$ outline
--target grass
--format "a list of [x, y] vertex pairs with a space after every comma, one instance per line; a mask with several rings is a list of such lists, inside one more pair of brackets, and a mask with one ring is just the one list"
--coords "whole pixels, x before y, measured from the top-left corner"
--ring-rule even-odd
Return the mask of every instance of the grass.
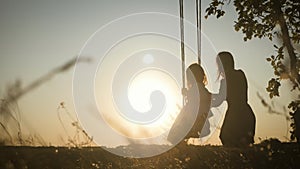
[[[120, 157], [112, 154], [100, 147], [69, 148], [65, 147], [9, 147], [5, 146], [0, 148], [0, 168], [8, 169], [9, 168], [62, 168], [70, 169], [79, 168], [218, 168], [222, 169], [227, 168], [264, 168], [300, 168], [300, 146], [295, 143], [282, 143], [275, 139], [272, 140], [266, 140], [259, 144], [244, 148], [234, 148], [219, 146], [189, 146], [185, 144], [181, 144], [177, 146], [165, 153], [157, 156], [142, 159]], [[158, 145], [145, 145], [145, 149], [149, 149], [158, 148]], [[116, 147], [118, 148], [130, 150], [130, 144], [129, 147]]]

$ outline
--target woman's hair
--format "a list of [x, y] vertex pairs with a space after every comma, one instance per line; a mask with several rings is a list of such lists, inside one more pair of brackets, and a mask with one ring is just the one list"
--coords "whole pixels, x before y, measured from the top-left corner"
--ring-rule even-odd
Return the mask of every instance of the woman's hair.
[[223, 52], [218, 53], [216, 60], [218, 68], [219, 73], [218, 74], [218, 78], [216, 79], [220, 79], [221, 75], [225, 73], [226, 71], [233, 70], [234, 68], [234, 62], [233, 57], [231, 53], [226, 51], [221, 51]]
[[187, 80], [190, 82], [204, 83], [205, 84], [207, 83], [205, 74], [203, 69], [199, 64], [195, 63], [191, 65], [187, 68], [186, 72], [187, 78]]

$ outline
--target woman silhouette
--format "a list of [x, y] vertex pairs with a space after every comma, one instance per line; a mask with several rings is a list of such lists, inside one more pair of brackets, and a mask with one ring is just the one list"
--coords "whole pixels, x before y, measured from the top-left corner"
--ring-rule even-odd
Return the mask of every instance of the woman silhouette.
[[[174, 144], [179, 142], [184, 138], [188, 138], [192, 137], [195, 138], [199, 138], [199, 133], [201, 137], [207, 136], [210, 132], [209, 127], [209, 123], [206, 118], [212, 114], [208, 115], [209, 114], [211, 99], [211, 95], [205, 87], [206, 80], [204, 70], [200, 65], [195, 63], [189, 66], [186, 71], [187, 83], [187, 90], [183, 90], [183, 93], [186, 97], [186, 103], [181, 111], [177, 117], [169, 133], [168, 137], [168, 141]], [[194, 121], [196, 122], [191, 127], [190, 123]]]
[[233, 57], [230, 52], [220, 52], [217, 56], [217, 62], [219, 73], [219, 77], [224, 77], [221, 81], [220, 89], [219, 93], [212, 96], [213, 97], [212, 106], [214, 107], [219, 106], [226, 99], [228, 106], [223, 124], [221, 128], [220, 138], [223, 145], [228, 146], [242, 146], [249, 145], [254, 143], [255, 125], [256, 122], [254, 113], [248, 103], [248, 91], [247, 81], [244, 72], [241, 70], [236, 70], [234, 67], [234, 62]]

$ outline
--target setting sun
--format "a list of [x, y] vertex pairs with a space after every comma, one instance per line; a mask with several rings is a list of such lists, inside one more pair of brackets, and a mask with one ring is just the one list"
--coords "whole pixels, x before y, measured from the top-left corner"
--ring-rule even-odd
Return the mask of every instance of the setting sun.
[[[106, 88], [96, 88], [96, 97], [99, 105], [98, 106], [100, 113], [107, 123], [110, 126], [122, 135], [132, 138], [147, 138], [156, 137], [167, 132], [170, 128], [180, 110], [181, 96], [180, 89], [180, 85], [172, 75], [160, 69], [154, 67], [150, 67], [141, 70], [135, 74], [125, 83], [117, 83], [118, 87], [123, 85], [125, 90], [120, 90], [117, 94], [112, 93], [119, 90], [106, 90]], [[146, 54], [140, 57], [145, 64], [149, 64], [154, 61], [154, 56], [150, 54]], [[129, 117], [142, 116], [140, 115], [145, 115], [145, 119], [138, 119], [138, 121]], [[158, 105], [163, 105], [162, 112], [158, 112]], [[126, 107], [122, 107], [121, 103], [128, 103]], [[151, 112], [151, 111], [158, 115], [151, 117]], [[110, 100], [102, 96], [112, 96]], [[162, 94], [155, 97], [155, 92]], [[147, 121], [147, 114], [151, 119]], [[125, 127], [131, 130], [123, 130]], [[102, 93], [101, 97], [98, 93]], [[124, 79], [126, 77], [120, 76]]]
[[159, 126], [163, 128], [168, 128], [172, 123], [174, 117], [178, 112], [178, 106], [177, 106], [180, 102], [181, 97], [180, 92], [180, 87], [178, 83], [168, 74], [158, 69], [157, 70], [146, 70], [139, 73], [133, 78], [129, 86], [128, 95], [130, 102], [135, 109], [141, 113], [148, 111], [151, 107], [156, 105], [151, 105], [150, 100], [150, 96], [152, 92], [157, 90], [162, 92], [166, 98], [166, 104], [163, 111], [160, 116], [149, 126]]

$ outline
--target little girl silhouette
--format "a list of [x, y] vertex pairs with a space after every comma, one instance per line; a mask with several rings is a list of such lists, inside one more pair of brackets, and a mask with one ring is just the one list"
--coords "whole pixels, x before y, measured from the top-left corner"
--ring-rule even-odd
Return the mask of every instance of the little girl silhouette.
[[[187, 83], [187, 88], [182, 91], [184, 96], [186, 96], [186, 103], [177, 117], [173, 125], [170, 130], [168, 137], [168, 141], [170, 141], [173, 145], [181, 141], [185, 138], [187, 139], [191, 137], [195, 138], [199, 138], [199, 134], [202, 137], [206, 136], [211, 133], [209, 129], [210, 127], [208, 120], [207, 121], [208, 116], [212, 116], [210, 112], [211, 95], [205, 87], [206, 81], [206, 77], [203, 69], [200, 65], [195, 63], [189, 66], [186, 71]], [[191, 124], [194, 120], [194, 124]]]

